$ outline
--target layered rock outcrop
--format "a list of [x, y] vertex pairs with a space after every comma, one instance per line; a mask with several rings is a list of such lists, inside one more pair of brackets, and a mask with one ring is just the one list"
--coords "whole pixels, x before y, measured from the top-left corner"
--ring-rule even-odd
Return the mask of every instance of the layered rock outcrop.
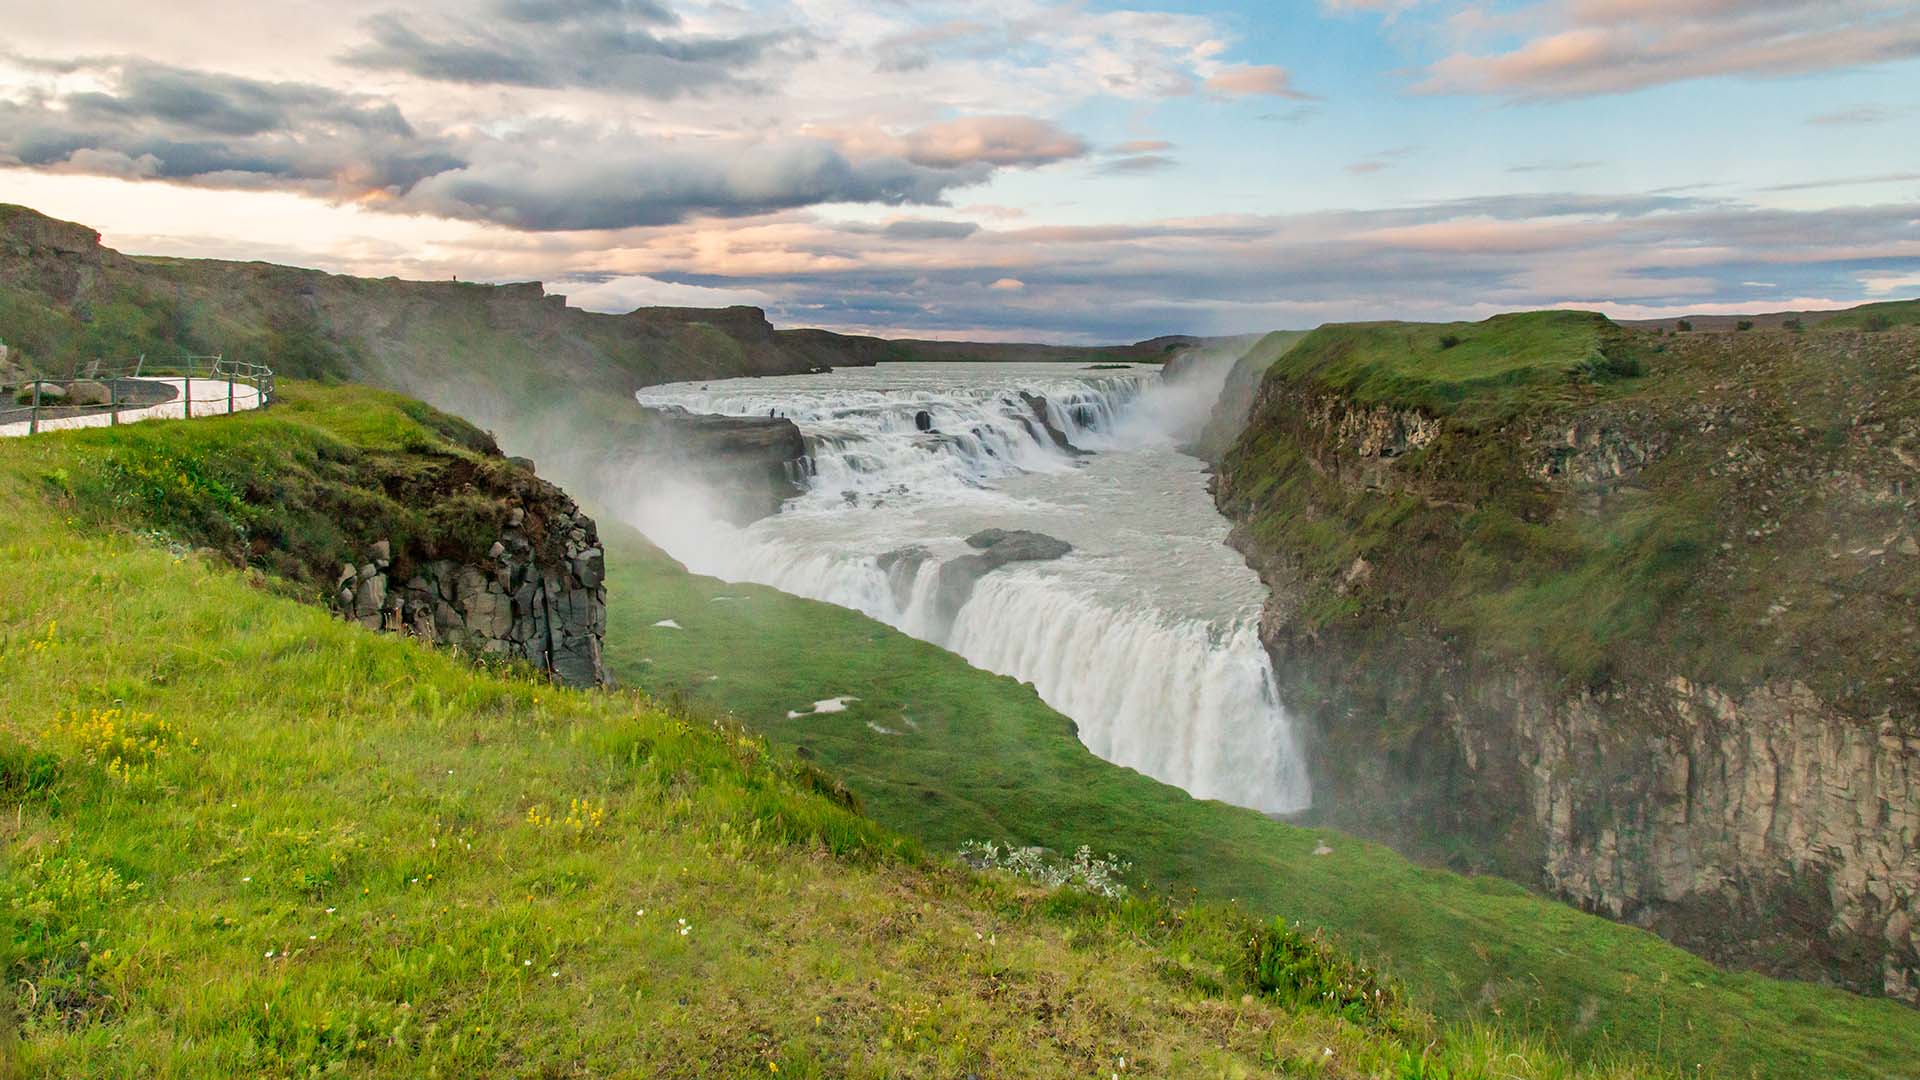
[[1320, 819], [1385, 838], [1408, 850], [1536, 884], [1589, 910], [1640, 924], [1719, 961], [1920, 1003], [1920, 634], [1920, 470], [1900, 452], [1920, 441], [1914, 339], [1841, 335], [1663, 342], [1646, 352], [1655, 373], [1630, 397], [1571, 384], [1536, 405], [1475, 413], [1364, 399], [1280, 368], [1261, 385], [1248, 427], [1219, 462], [1215, 491], [1240, 547], [1271, 589], [1261, 625], [1285, 702], [1305, 724]]
[[510, 657], [525, 661], [562, 683], [580, 688], [606, 684], [602, 659], [606, 620], [605, 558], [594, 522], [565, 497], [543, 508], [512, 507], [484, 561], [398, 557], [406, 576], [398, 576], [392, 543], [384, 539], [371, 546], [360, 565], [343, 564], [332, 600], [335, 612], [370, 629], [402, 634], [483, 657]]
[[790, 419], [771, 417], [737, 417], [695, 414], [679, 407], [640, 408], [643, 419], [624, 442], [619, 453], [645, 463], [645, 467], [667, 472], [676, 480], [690, 482], [717, 497], [720, 512], [738, 525], [778, 512], [784, 501], [801, 493], [809, 466], [805, 441], [800, 429]]

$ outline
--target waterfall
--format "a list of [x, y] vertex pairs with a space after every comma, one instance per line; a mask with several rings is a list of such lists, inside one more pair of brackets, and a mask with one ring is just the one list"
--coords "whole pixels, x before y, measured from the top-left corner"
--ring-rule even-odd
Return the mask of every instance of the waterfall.
[[[801, 428], [811, 460], [803, 494], [778, 515], [739, 530], [704, 517], [684, 498], [655, 491], [636, 499], [629, 515], [654, 541], [697, 573], [765, 585], [859, 611], [957, 653], [979, 667], [1031, 682], [1044, 700], [1074, 720], [1090, 751], [1194, 793], [1273, 813], [1296, 812], [1310, 804], [1308, 779], [1264, 649], [1257, 638], [1258, 582], [1220, 543], [1226, 528], [1203, 495], [1198, 465], [1171, 449], [1205, 421], [1207, 378], [1164, 384], [1156, 370], [1072, 373], [1030, 365], [913, 364], [857, 372], [654, 387], [636, 395], [643, 404], [741, 416], [785, 416]], [[1061, 536], [1077, 549], [1059, 562], [1013, 563], [982, 576], [956, 610], [937, 601], [940, 565], [970, 551], [963, 538], [988, 526], [1019, 527]]]

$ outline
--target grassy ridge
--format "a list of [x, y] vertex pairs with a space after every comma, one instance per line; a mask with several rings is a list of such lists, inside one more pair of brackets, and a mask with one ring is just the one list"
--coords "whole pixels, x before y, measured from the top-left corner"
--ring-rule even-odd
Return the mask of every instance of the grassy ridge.
[[[1239, 523], [1255, 557], [1282, 562], [1299, 597], [1299, 625], [1391, 649], [1416, 625], [1501, 657], [1534, 660], [1574, 687], [1603, 685], [1624, 673], [1660, 671], [1733, 688], [1784, 676], [1803, 679], [1856, 715], [1911, 712], [1916, 642], [1901, 630], [1920, 591], [1920, 561], [1880, 557], [1914, 529], [1901, 499], [1901, 430], [1920, 410], [1910, 382], [1912, 330], [1860, 334], [1847, 321], [1907, 305], [1872, 305], [1809, 329], [1670, 335], [1625, 330], [1582, 312], [1536, 312], [1456, 325], [1369, 324], [1321, 327], [1269, 370], [1260, 408], [1220, 466], [1221, 507]], [[1360, 460], [1353, 438], [1309, 421], [1307, 402], [1354, 402], [1431, 417], [1431, 439], [1385, 464]], [[1370, 567], [1364, 588], [1346, 580], [1357, 559]], [[1594, 470], [1573, 485], [1550, 470]]]
[[1308, 335], [1285, 355], [1287, 378], [1314, 382], [1359, 403], [1418, 407], [1437, 413], [1466, 413], [1489, 418], [1571, 386], [1570, 376], [1628, 374], [1633, 368], [1617, 329], [1600, 314], [1572, 311], [1544, 311], [1499, 315], [1480, 323], [1431, 324], [1390, 322], [1325, 326]]
[[[1423, 1003], [1455, 1021], [1495, 1020], [1555, 1034], [1578, 1055], [1641, 1052], [1680, 1070], [1732, 1077], [1913, 1077], [1920, 1014], [1890, 1002], [1857, 998], [1831, 989], [1722, 971], [1652, 936], [1533, 896], [1511, 883], [1420, 868], [1383, 847], [1329, 831], [1296, 828], [1179, 791], [1094, 758], [1028, 686], [970, 669], [961, 659], [851, 612], [762, 589], [692, 576], [602, 516], [610, 551], [609, 668], [651, 692], [728, 709], [744, 723], [843, 776], [875, 818], [947, 851], [970, 839], [1004, 839], [1068, 850], [1082, 844], [1121, 855], [1148, 881], [1321, 927], [1400, 977]], [[815, 700], [857, 694], [845, 712], [795, 717]], [[669, 618], [685, 629], [654, 627]]]
[[[321, 431], [365, 451], [420, 421], [385, 395], [331, 391], [332, 408], [50, 435], [0, 444], [0, 557], [16, 570], [0, 582], [0, 1076], [421, 1075], [913, 1076], [1282, 1075], [1438, 1077], [1502, 1072], [1529, 1078], [1633, 1075], [1632, 1069], [1576, 1070], [1550, 1051], [1480, 1031], [1441, 1028], [1387, 996], [1338, 996], [1374, 984], [1332, 953], [1226, 905], [1183, 907], [1044, 892], [962, 870], [855, 812], [840, 785], [754, 736], [633, 695], [562, 691], [338, 622], [226, 564], [101, 522], [97, 493], [65, 483], [89, 456], [233, 439], [297, 440]], [[148, 528], [136, 506], [119, 523]]]

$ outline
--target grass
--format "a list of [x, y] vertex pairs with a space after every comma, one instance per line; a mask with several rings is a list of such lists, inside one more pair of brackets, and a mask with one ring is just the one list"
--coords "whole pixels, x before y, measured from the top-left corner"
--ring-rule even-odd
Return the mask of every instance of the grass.
[[1920, 300], [1903, 300], [1863, 305], [1822, 319], [1815, 324], [1818, 330], [1854, 329], [1872, 331], [1880, 331], [1895, 327], [1920, 325]]
[[532, 488], [531, 477], [501, 457], [491, 438], [465, 422], [398, 395], [358, 388], [330, 387], [285, 381], [271, 411], [237, 415], [228, 422], [205, 426], [147, 423], [75, 435], [62, 464], [41, 479], [96, 524], [133, 519], [172, 542], [216, 548], [237, 562], [249, 561], [309, 588], [330, 588], [342, 562], [357, 562], [374, 540], [390, 539], [395, 551], [466, 560], [479, 559], [495, 539], [508, 501]]
[[[1629, 672], [1661, 671], [1734, 689], [1785, 676], [1802, 679], [1858, 716], [1907, 711], [1920, 688], [1904, 677], [1920, 659], [1902, 625], [1920, 591], [1920, 564], [1868, 557], [1912, 530], [1902, 508], [1898, 432], [1920, 408], [1906, 377], [1912, 332], [1848, 333], [1842, 323], [1892, 305], [1875, 305], [1822, 322], [1811, 334], [1774, 329], [1665, 337], [1620, 329], [1586, 313], [1534, 312], [1474, 324], [1330, 326], [1315, 332], [1270, 369], [1260, 411], [1220, 465], [1221, 504], [1258, 556], [1296, 568], [1304, 627], [1391, 650], [1411, 626], [1452, 638], [1468, 651], [1530, 663], [1574, 689], [1605, 685]], [[1312, 408], [1348, 403], [1432, 417], [1432, 441], [1386, 464], [1358, 459], [1351, 440], [1307, 418]], [[1549, 470], [1607, 466], [1609, 454], [1624, 460], [1619, 477], [1570, 483]], [[1349, 589], [1344, 576], [1359, 558], [1371, 565], [1368, 590]], [[1605, 438], [1605, 448], [1576, 450], [1566, 442], [1572, 433]], [[1822, 481], [1838, 474], [1859, 478], [1860, 496]], [[1767, 616], [1768, 603], [1793, 612], [1783, 623]]]
[[[937, 853], [979, 839], [1116, 853], [1151, 887], [1233, 905], [1263, 918], [1277, 914], [1325, 932], [1403, 982], [1417, 1002], [1453, 1022], [1511, 1024], [1590, 1060], [1622, 1052], [1649, 1056], [1679, 1071], [1729, 1077], [1911, 1077], [1920, 1012], [1824, 988], [1720, 970], [1648, 934], [1539, 898], [1512, 884], [1419, 867], [1384, 847], [1328, 830], [1300, 828], [1186, 794], [1093, 757], [1029, 686], [970, 668], [958, 657], [851, 612], [760, 588], [693, 576], [602, 515], [610, 553], [609, 666], [615, 674], [664, 698], [722, 709], [779, 745], [842, 776], [876, 820], [909, 833]], [[787, 717], [815, 700], [856, 694], [843, 713]], [[655, 628], [665, 618], [685, 629]]]
[[1523, 402], [1583, 379], [1601, 380], [1630, 375], [1636, 370], [1611, 323], [1594, 312], [1544, 311], [1500, 315], [1480, 323], [1427, 324], [1391, 322], [1323, 326], [1285, 352], [1287, 378], [1312, 381], [1361, 404], [1387, 403], [1420, 408], [1441, 414], [1470, 414], [1483, 419], [1497, 419]]
[[995, 1076], [1169, 1075], [1379, 1077], [1620, 1077], [1645, 1074], [1625, 1063], [1577, 1069], [1550, 1048], [1488, 1028], [1439, 1026], [1348, 957], [1230, 904], [1175, 905], [1143, 895], [1119, 901], [1035, 889], [998, 875], [976, 875], [857, 810], [845, 787], [746, 730], [631, 693], [575, 692], [465, 664], [456, 655], [358, 629], [282, 595], [255, 572], [142, 535], [141, 508], [107, 522], [91, 489], [48, 483], [94, 456], [299, 441], [319, 429], [366, 453], [422, 421], [387, 395], [341, 392], [264, 414], [52, 435], [0, 444], [0, 557], [17, 570], [0, 579], [0, 1074], [30, 1076], [588, 1075]]

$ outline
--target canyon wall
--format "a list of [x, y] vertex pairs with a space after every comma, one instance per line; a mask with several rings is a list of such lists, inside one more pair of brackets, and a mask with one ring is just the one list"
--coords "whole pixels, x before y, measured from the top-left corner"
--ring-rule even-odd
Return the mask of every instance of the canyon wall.
[[[1217, 464], [1216, 493], [1240, 547], [1272, 590], [1261, 628], [1289, 708], [1306, 722], [1320, 817], [1462, 868], [1503, 873], [1608, 916], [1637, 923], [1719, 961], [1920, 1002], [1920, 513], [1920, 334], [1886, 333], [1667, 335], [1557, 319], [1551, 326], [1321, 330], [1280, 361], [1261, 384], [1246, 428]], [[1447, 381], [1433, 375], [1478, 343], [1488, 360]]]

